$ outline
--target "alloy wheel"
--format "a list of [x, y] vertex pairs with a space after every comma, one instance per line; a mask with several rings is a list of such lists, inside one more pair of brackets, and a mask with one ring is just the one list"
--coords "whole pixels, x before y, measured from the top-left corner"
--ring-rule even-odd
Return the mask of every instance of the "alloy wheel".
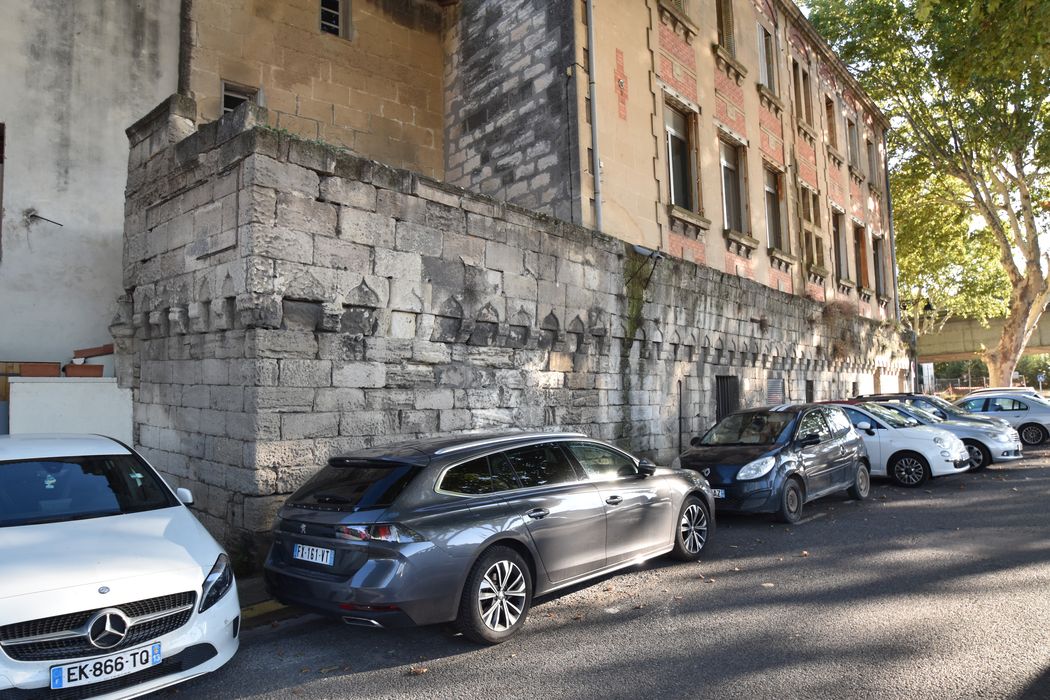
[[478, 597], [479, 612], [485, 625], [493, 631], [502, 632], [513, 626], [519, 619], [524, 609], [526, 598], [526, 587], [525, 578], [518, 566], [513, 561], [501, 560], [493, 564], [486, 572], [481, 581]]
[[682, 515], [680, 526], [681, 537], [684, 548], [691, 554], [695, 554], [701, 551], [706, 543], [708, 532], [708, 526], [706, 514], [698, 504], [694, 503], [686, 508]]
[[902, 457], [897, 460], [894, 469], [895, 476], [903, 484], [913, 486], [921, 483], [924, 477], [925, 469], [924, 465], [918, 460], [912, 457]]
[[981, 449], [975, 445], [967, 444], [966, 447], [969, 453], [971, 469], [976, 471], [982, 467], [984, 463], [984, 455]]
[[858, 468], [855, 484], [857, 492], [862, 499], [868, 497], [870, 490], [870, 475], [865, 467], [862, 466]]
[[1025, 444], [1034, 445], [1041, 443], [1044, 438], [1044, 433], [1043, 429], [1035, 425], [1028, 425], [1023, 428], [1020, 433], [1020, 437]]

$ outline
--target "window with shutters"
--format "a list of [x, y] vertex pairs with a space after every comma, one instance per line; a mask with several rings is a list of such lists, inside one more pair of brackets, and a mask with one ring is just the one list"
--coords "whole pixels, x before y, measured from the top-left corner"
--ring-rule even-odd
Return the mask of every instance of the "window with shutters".
[[803, 253], [805, 261], [811, 265], [824, 267], [824, 242], [821, 227], [820, 211], [821, 207], [819, 193], [806, 187], [800, 185], [798, 189], [800, 206], [799, 208], [802, 227], [803, 243]]
[[744, 154], [741, 146], [724, 141], [720, 141], [720, 157], [722, 174], [724, 227], [726, 230], [746, 233], [744, 210], [743, 194], [746, 190], [743, 168], [744, 160]]
[[767, 378], [767, 403], [771, 405], [779, 405], [785, 403], [785, 383], [783, 378]]
[[768, 246], [785, 252], [789, 252], [785, 244], [782, 220], [781, 174], [768, 168], [764, 168], [764, 188], [766, 223], [768, 242]]
[[879, 182], [879, 173], [877, 151], [871, 140], [865, 139], [865, 147], [867, 159], [868, 173], [868, 177], [871, 183], [875, 184]]
[[758, 33], [760, 68], [759, 82], [775, 95], [777, 91], [776, 68], [776, 53], [773, 35], [763, 25], [758, 24]]
[[735, 50], [734, 27], [732, 0], [716, 0], [716, 16], [719, 45], [731, 55], [735, 57]]
[[836, 107], [835, 100], [829, 95], [825, 97], [825, 113], [827, 133], [827, 141], [833, 148], [838, 149], [839, 145], [837, 134], [838, 116], [838, 111]]
[[810, 77], [808, 69], [799, 63], [797, 59], [792, 59], [792, 72], [794, 95], [794, 104], [796, 119], [812, 126], [813, 120]]
[[874, 277], [875, 291], [878, 296], [886, 297], [886, 290], [884, 260], [884, 243], [882, 238], [874, 238], [872, 248]]
[[855, 263], [858, 284], [862, 287], [866, 288], [870, 288], [867, 259], [866, 231], [864, 227], [859, 225], [854, 225], [854, 241]]
[[835, 255], [836, 274], [839, 280], [850, 280], [848, 260], [848, 249], [846, 237], [845, 223], [844, 221], [845, 217], [843, 213], [834, 212], [832, 215], [832, 230], [834, 251]]
[[858, 132], [856, 124], [853, 120], [847, 119], [847, 135], [848, 139], [847, 146], [848, 151], [847, 155], [849, 164], [854, 170], [859, 169], [860, 165], [859, 160], [859, 147]]
[[669, 176], [669, 195], [672, 205], [694, 212], [698, 210], [697, 182], [696, 165], [692, 137], [695, 116], [665, 103], [665, 131], [667, 143], [667, 153]]

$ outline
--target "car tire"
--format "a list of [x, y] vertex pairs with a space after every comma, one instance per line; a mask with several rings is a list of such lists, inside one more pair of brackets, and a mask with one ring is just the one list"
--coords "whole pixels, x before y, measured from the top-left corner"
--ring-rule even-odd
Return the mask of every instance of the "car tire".
[[523, 625], [532, 602], [533, 584], [529, 567], [521, 554], [509, 547], [496, 545], [486, 550], [473, 566], [465, 584], [456, 621], [456, 627], [465, 637], [479, 644], [498, 644], [515, 635]]
[[854, 482], [848, 489], [848, 494], [851, 499], [861, 501], [865, 500], [870, 496], [871, 486], [870, 473], [867, 466], [864, 462], [858, 462], [856, 466]]
[[781, 499], [780, 507], [776, 514], [777, 518], [780, 522], [791, 524], [797, 523], [802, 517], [804, 502], [804, 498], [802, 486], [799, 480], [794, 477], [790, 477], [785, 483], [781, 493]]
[[926, 483], [931, 477], [931, 471], [927, 460], [920, 454], [913, 452], [902, 452], [892, 457], [887, 467], [888, 474], [896, 485], [907, 488], [917, 488]]
[[1034, 423], [1030, 423], [1021, 426], [1018, 430], [1019, 437], [1024, 444], [1028, 446], [1039, 445], [1047, 439], [1047, 431], [1043, 426]]
[[987, 467], [992, 463], [992, 457], [991, 453], [986, 446], [981, 443], [974, 440], [964, 440], [964, 443], [970, 455], [970, 472], [976, 472], [981, 471]]
[[674, 547], [671, 553], [672, 558], [682, 561], [698, 561], [704, 553], [708, 541], [713, 530], [709, 509], [703, 499], [695, 495], [690, 495], [684, 501], [677, 520], [674, 535]]

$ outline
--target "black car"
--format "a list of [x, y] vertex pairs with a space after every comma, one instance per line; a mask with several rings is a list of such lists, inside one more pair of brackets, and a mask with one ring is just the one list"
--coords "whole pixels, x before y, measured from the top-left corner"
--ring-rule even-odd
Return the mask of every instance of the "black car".
[[835, 492], [848, 490], [851, 497], [862, 501], [870, 494], [870, 463], [862, 440], [840, 408], [825, 405], [803, 404], [748, 409], [728, 415], [701, 437], [692, 438], [691, 445], [675, 462], [683, 468], [697, 471], [707, 478], [714, 492], [718, 510], [776, 514], [781, 521], [791, 523], [801, 520], [804, 503]]

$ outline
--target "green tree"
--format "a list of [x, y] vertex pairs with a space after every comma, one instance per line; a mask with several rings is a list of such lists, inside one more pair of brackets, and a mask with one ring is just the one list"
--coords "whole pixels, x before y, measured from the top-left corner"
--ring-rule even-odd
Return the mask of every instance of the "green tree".
[[899, 275], [899, 293], [904, 320], [918, 333], [937, 333], [950, 317], [966, 317], [981, 320], [1006, 314], [1008, 306], [1010, 284], [1000, 262], [997, 243], [987, 228], [973, 228], [974, 217], [965, 202], [966, 192], [957, 179], [932, 172], [928, 160], [914, 158], [896, 163], [890, 178], [893, 201]]
[[[982, 353], [994, 383], [1007, 383], [1050, 298], [1047, 270], [1050, 257], [1039, 235], [1050, 227], [1050, 65], [1045, 47], [1050, 33], [1050, 14], [1041, 0], [1033, 5], [1027, 0], [811, 0], [811, 20], [893, 120], [899, 157], [925, 161], [932, 173], [955, 179], [966, 193], [965, 203], [971, 213], [982, 218], [997, 247], [999, 259], [1010, 283], [1008, 311], [998, 344]], [[1008, 49], [972, 60], [975, 45], [1000, 44]], [[1017, 52], [1007, 46], [1027, 31], [1035, 38], [1022, 40], [1037, 50]], [[1003, 4], [1026, 12], [1018, 19], [998, 12]], [[980, 14], [972, 9], [979, 3], [985, 3]], [[1004, 22], [1005, 29], [984, 22]]]

